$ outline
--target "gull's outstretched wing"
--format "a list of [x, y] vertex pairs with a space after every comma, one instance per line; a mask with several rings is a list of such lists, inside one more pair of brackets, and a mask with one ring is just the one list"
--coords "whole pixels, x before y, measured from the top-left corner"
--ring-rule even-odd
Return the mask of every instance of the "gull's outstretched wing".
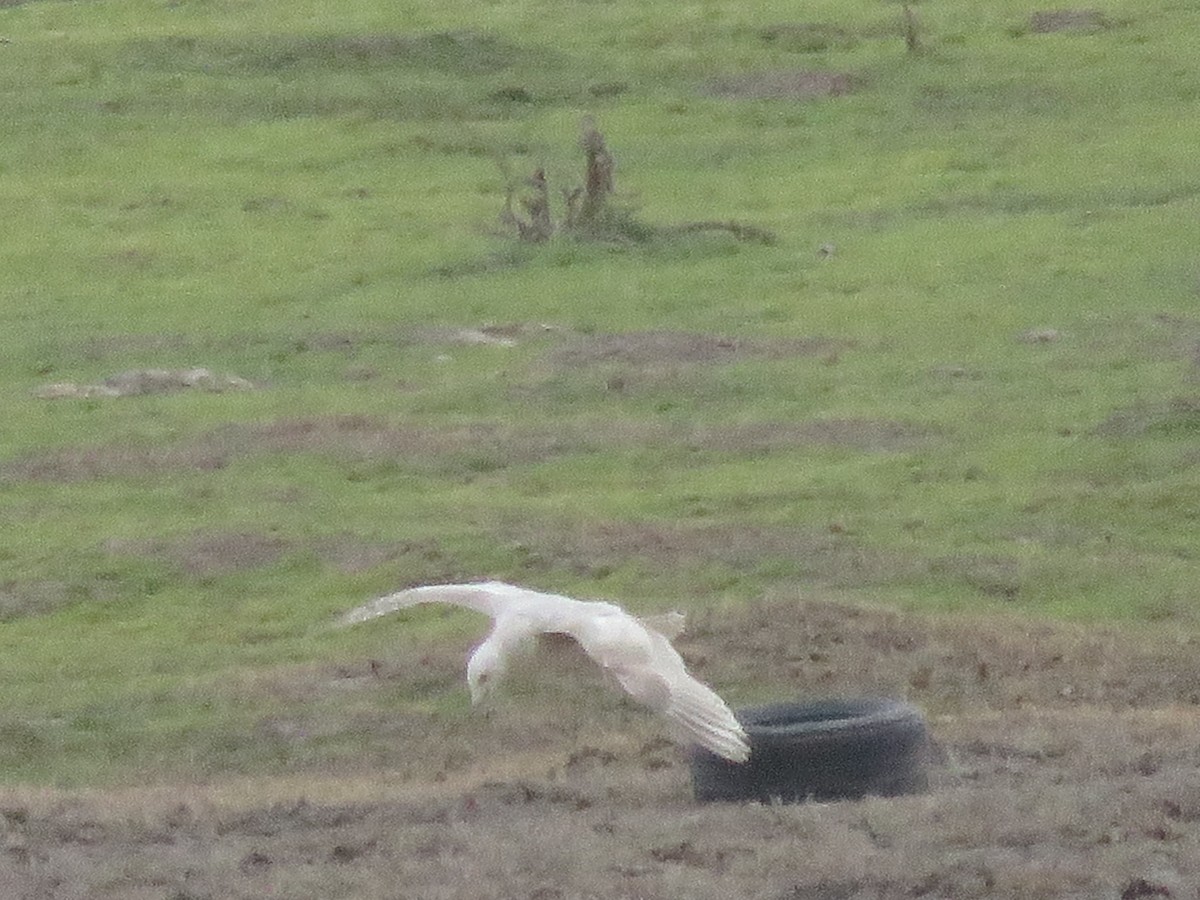
[[648, 658], [607, 665], [627, 692], [633, 697], [666, 717], [679, 738], [695, 743], [726, 759], [736, 762], [745, 762], [749, 757], [750, 749], [748, 737], [727, 704], [710, 688], [692, 676], [678, 653], [664, 636], [648, 628], [652, 651]]
[[577, 600], [494, 581], [471, 584], [451, 584], [416, 587], [381, 597], [346, 613], [338, 621], [338, 625], [350, 625], [423, 603], [440, 602], [462, 606], [491, 616], [496, 624], [490, 637], [475, 651], [506, 652], [512, 644], [537, 631], [566, 634], [574, 637], [593, 660], [616, 677], [628, 695], [665, 716], [681, 739], [694, 742], [725, 758], [741, 763], [749, 757], [749, 740], [729, 708], [715, 692], [689, 674], [683, 661], [668, 640], [682, 630], [683, 615], [675, 613], [640, 621], [612, 603]]
[[639, 621], [648, 628], [661, 634], [669, 640], [677, 638], [685, 631], [686, 617], [678, 611], [672, 611], [665, 613], [639, 617]]
[[[608, 617], [616, 617], [635, 621], [615, 604], [593, 601], [582, 601], [556, 594], [547, 593], [496, 581], [475, 583], [431, 585], [411, 588], [378, 598], [342, 615], [334, 624], [341, 626], [350, 625], [420, 604], [438, 602], [461, 606], [489, 615], [499, 623], [502, 619], [509, 627], [515, 627], [516, 619], [522, 622], [521, 630], [532, 632], [553, 632], [575, 635], [593, 620]], [[682, 615], [672, 614], [675, 618], [668, 617], [665, 627], [681, 630]]]

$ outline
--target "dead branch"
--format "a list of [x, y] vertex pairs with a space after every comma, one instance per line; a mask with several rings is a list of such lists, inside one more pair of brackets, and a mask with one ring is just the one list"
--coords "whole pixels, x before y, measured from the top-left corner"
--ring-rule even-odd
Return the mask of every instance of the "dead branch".
[[[500, 216], [500, 222], [515, 227], [521, 240], [537, 243], [545, 242], [553, 235], [554, 229], [550, 208], [548, 186], [543, 168], [537, 168], [532, 175], [521, 184], [510, 183], [507, 189], [505, 203]], [[523, 188], [525, 193], [517, 199], [528, 218], [521, 219], [513, 210], [513, 198]]]
[[604, 138], [591, 116], [585, 116], [582, 122], [580, 146], [584, 150], [586, 162], [584, 193], [576, 218], [576, 225], [585, 226], [597, 219], [603, 211], [608, 197], [614, 190], [615, 159], [607, 149]]

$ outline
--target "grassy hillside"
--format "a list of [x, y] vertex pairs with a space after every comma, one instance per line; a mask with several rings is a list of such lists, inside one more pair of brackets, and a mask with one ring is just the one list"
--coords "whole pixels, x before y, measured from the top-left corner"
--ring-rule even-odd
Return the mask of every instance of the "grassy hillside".
[[[294, 695], [270, 687], [301, 673], [405, 652], [436, 635], [467, 642], [482, 624], [458, 617], [329, 634], [332, 613], [404, 583], [489, 576], [654, 608], [704, 608], [762, 597], [828, 597], [965, 613], [1000, 611], [1194, 631], [1197, 621], [1200, 399], [1200, 162], [1196, 155], [1200, 13], [1168, 0], [1103, 4], [1102, 16], [1048, 23], [1036, 1], [919, 3], [922, 53], [906, 53], [898, 5], [876, 2], [646, 4], [641, 2], [356, 4], [118, 0], [91, 4], [34, 1], [0, 8], [1, 145], [0, 342], [0, 770], [6, 780], [67, 782], [337, 765], [362, 750], [344, 695], [329, 689]], [[556, 191], [580, 180], [579, 120], [594, 114], [618, 160], [617, 189], [651, 238], [522, 245], [497, 222], [508, 183], [544, 166]], [[246, 381], [116, 397], [80, 389], [135, 370], [199, 368]], [[353, 701], [356, 707], [462, 709], [462, 688], [452, 678]], [[307, 743], [262, 738], [273, 715], [305, 715], [328, 726]], [[671, 227], [706, 220], [746, 222], [778, 236], [770, 245]], [[736, 701], [758, 696], [749, 679], [721, 687]]]

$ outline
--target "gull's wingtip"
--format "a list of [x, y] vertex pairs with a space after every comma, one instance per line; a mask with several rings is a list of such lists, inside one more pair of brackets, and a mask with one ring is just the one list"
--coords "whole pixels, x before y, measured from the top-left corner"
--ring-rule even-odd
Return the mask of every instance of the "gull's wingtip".
[[411, 590], [405, 590], [377, 598], [338, 616], [334, 622], [334, 627], [341, 628], [347, 627], [414, 605], [416, 601]]
[[751, 753], [751, 747], [745, 735], [741, 733], [723, 756], [732, 762], [740, 764], [744, 764], [749, 760]]
[[740, 764], [748, 761], [751, 754], [751, 746], [748, 737], [741, 727], [724, 729], [705, 729], [701, 734], [693, 735], [693, 739], [703, 748], [718, 756], [731, 762]]
[[371, 603], [354, 609], [337, 616], [333, 621], [332, 626], [339, 629], [349, 627], [367, 620], [381, 614], [373, 611]]
[[334, 623], [337, 628], [347, 627], [403, 609], [429, 602], [443, 602], [462, 606], [489, 614], [494, 614], [495, 606], [502, 598], [525, 592], [525, 589], [497, 581], [433, 584], [407, 588], [372, 600], [339, 616]]

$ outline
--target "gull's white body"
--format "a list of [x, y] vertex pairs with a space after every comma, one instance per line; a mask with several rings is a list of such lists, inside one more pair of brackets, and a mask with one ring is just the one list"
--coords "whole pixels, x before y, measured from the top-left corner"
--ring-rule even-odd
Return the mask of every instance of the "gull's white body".
[[490, 692], [503, 674], [507, 657], [541, 632], [571, 635], [597, 664], [612, 674], [631, 697], [664, 715], [673, 726], [677, 738], [695, 743], [731, 761], [744, 762], [749, 756], [748, 738], [722, 698], [687, 672], [684, 662], [663, 632], [678, 633], [681, 619], [677, 614], [667, 617], [663, 626], [655, 627], [608, 602], [583, 601], [497, 582], [452, 584], [417, 587], [381, 597], [342, 616], [340, 624], [349, 625], [422, 603], [441, 602], [463, 606], [489, 615], [494, 622], [492, 632], [473, 652], [468, 663], [468, 679], [474, 703]]

